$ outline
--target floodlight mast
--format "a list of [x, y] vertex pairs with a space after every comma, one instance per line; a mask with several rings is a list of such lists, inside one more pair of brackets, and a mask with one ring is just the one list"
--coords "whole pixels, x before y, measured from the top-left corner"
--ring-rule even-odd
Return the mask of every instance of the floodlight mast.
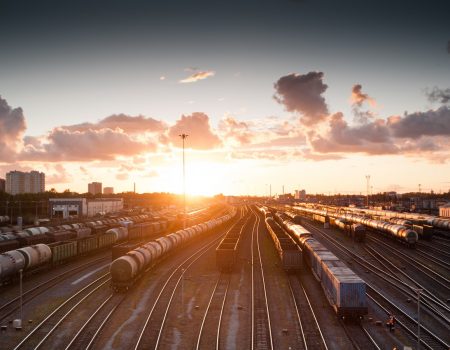
[[184, 133], [179, 135], [182, 139], [183, 157], [183, 209], [183, 229], [186, 229], [186, 190], [185, 171], [185, 140], [189, 135]]

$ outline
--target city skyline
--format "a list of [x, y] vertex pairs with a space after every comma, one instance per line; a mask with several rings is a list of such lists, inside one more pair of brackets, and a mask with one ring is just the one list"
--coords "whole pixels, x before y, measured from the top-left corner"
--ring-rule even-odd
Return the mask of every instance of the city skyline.
[[273, 194], [303, 189], [308, 193], [366, 193], [366, 175], [370, 174], [374, 193], [388, 191], [406, 192], [417, 191], [448, 191], [450, 184], [449, 144], [450, 126], [450, 24], [446, 17], [450, 8], [446, 1], [392, 3], [385, 1], [371, 3], [318, 1], [206, 2], [151, 4], [136, 0], [126, 3], [100, 1], [94, 5], [84, 0], [67, 5], [48, 0], [24, 6], [8, 1], [1, 1], [4, 10], [0, 14], [0, 37], [6, 48], [0, 58], [0, 177], [10, 170], [45, 172], [47, 188], [85, 192], [86, 184], [96, 179], [113, 187], [116, 192], [132, 190], [135, 182], [137, 192], [182, 192], [182, 152], [179, 134], [186, 133], [186, 189], [190, 194], [267, 195], [271, 183]]

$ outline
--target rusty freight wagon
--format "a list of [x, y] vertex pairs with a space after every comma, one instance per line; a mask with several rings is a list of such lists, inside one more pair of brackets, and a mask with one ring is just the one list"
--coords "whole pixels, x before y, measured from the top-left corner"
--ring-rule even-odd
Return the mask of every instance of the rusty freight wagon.
[[221, 241], [216, 249], [216, 264], [217, 268], [221, 271], [232, 271], [234, 265], [237, 259], [238, 249], [242, 228], [236, 227], [229, 231], [227, 235]]
[[266, 225], [270, 235], [274, 243], [278, 255], [280, 259], [282, 268], [287, 271], [301, 270], [302, 266], [302, 250], [288, 234], [271, 218], [266, 218]]

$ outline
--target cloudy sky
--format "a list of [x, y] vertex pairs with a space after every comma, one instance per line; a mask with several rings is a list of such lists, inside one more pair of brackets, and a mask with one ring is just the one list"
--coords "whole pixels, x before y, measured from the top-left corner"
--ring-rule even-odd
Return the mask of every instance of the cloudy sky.
[[169, 191], [182, 191], [181, 133], [190, 134], [186, 141], [187, 186], [190, 193], [266, 194], [271, 183], [273, 194], [302, 188], [311, 193], [365, 193], [365, 175], [370, 174], [373, 192], [395, 190], [400, 192], [417, 190], [419, 182], [424, 190], [447, 191], [450, 186], [450, 8], [448, 1], [333, 1], [329, 0], [187, 1], [55, 1], [0, 1], [0, 178], [9, 170], [43, 170], [47, 175], [47, 189], [87, 191], [87, 182], [98, 181], [119, 191], [131, 190], [135, 181], [138, 192]]

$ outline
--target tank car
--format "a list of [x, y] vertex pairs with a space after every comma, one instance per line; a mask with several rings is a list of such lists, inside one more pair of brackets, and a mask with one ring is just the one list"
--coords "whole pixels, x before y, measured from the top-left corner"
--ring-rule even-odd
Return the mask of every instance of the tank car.
[[25, 257], [22, 253], [17, 250], [8, 251], [0, 254], [0, 282], [4, 283], [3, 282], [11, 280], [20, 270], [24, 270], [26, 265]]

